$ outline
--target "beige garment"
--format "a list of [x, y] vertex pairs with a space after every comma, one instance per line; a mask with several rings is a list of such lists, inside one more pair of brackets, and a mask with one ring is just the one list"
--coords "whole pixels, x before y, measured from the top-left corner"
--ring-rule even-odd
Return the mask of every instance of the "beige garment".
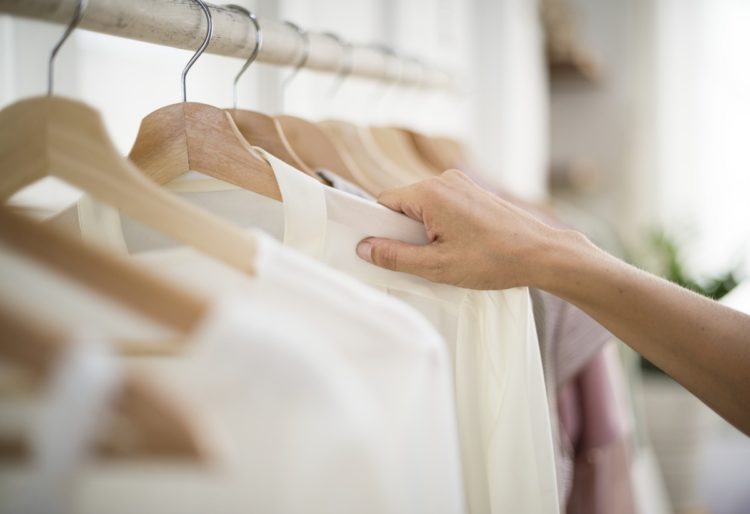
[[[283, 204], [224, 183], [205, 188], [204, 178], [192, 173], [167, 187], [181, 190], [180, 196], [241, 226], [283, 227], [282, 231], [270, 232], [290, 246], [374, 287], [409, 303], [423, 314], [444, 337], [453, 363], [461, 451], [468, 510], [474, 513], [522, 512], [537, 513], [557, 513], [559, 506], [549, 416], [538, 343], [528, 291], [520, 288], [503, 291], [473, 291], [432, 283], [417, 277], [378, 268], [359, 259], [354, 252], [357, 242], [366, 236], [375, 235], [419, 243], [425, 242], [425, 231], [421, 224], [376, 204], [324, 186], [268, 154], [284, 199]], [[151, 237], [146, 229], [124, 220], [106, 230], [121, 230], [130, 250], [145, 250]]]

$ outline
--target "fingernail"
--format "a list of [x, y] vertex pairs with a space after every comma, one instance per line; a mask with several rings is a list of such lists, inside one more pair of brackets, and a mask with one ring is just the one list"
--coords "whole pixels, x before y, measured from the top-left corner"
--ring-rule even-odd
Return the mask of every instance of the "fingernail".
[[358, 244], [356, 251], [359, 257], [369, 262], [372, 262], [371, 255], [371, 250], [372, 246], [371, 242], [367, 239], [365, 239]]

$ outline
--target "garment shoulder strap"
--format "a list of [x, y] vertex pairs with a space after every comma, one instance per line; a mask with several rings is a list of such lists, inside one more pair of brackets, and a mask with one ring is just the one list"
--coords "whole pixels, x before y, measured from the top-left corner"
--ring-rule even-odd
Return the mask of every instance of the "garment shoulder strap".
[[322, 258], [324, 252], [328, 219], [326, 203], [325, 186], [279, 159], [256, 147], [259, 152], [263, 155], [272, 167], [283, 199], [284, 217], [284, 244], [311, 257]]

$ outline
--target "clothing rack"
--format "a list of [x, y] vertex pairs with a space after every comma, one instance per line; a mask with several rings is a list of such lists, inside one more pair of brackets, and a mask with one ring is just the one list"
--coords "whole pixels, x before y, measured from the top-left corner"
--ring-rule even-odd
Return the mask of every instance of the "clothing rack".
[[[195, 50], [201, 45], [205, 34], [205, 16], [198, 5], [190, 0], [90, 0], [78, 27], [96, 32], [177, 48]], [[448, 71], [429, 66], [416, 59], [400, 56], [381, 47], [348, 44], [329, 34], [321, 33], [309, 33], [309, 55], [304, 65], [304, 69], [343, 74], [347, 77], [367, 78], [406, 86], [448, 90], [456, 89], [452, 76]], [[252, 53], [255, 43], [255, 28], [248, 17], [227, 7], [207, 4], [212, 13], [214, 30], [207, 52], [231, 57], [246, 58]], [[263, 43], [257, 58], [258, 62], [292, 67], [299, 64], [306, 48], [303, 38], [295, 28], [284, 22], [258, 18], [263, 36]], [[73, 14], [78, 0], [0, 0], [0, 13], [52, 22], [67, 26]]]

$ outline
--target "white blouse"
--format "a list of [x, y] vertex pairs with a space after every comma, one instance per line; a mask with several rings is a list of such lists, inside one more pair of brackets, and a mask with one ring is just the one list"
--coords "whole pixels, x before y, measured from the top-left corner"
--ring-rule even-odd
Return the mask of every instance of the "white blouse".
[[423, 225], [381, 206], [321, 185], [273, 156], [265, 154], [275, 172], [284, 202], [285, 243], [408, 302], [421, 311], [442, 332], [454, 359], [455, 389], [468, 506], [471, 513], [504, 512], [553, 513], [559, 510], [549, 417], [539, 349], [528, 290], [475, 291], [433, 283], [414, 276], [382, 269], [359, 259], [355, 253], [356, 244], [366, 236], [388, 237], [418, 244], [427, 242]]
[[[217, 459], [207, 468], [169, 463], [100, 463], [77, 475], [73, 512], [118, 513], [148, 512], [185, 513], [293, 512], [462, 513], [464, 505], [449, 360], [440, 336], [420, 316], [393, 299], [283, 247], [265, 235], [257, 232], [258, 254], [255, 260], [256, 276], [250, 277], [187, 248], [150, 252], [137, 256], [141, 264], [216, 298], [215, 310], [178, 356], [130, 358], [128, 366], [147, 372], [182, 401], [206, 434]], [[75, 284], [58, 284], [55, 288], [67, 302], [50, 302], [44, 297], [51, 277], [33, 271], [34, 264], [21, 259], [14, 261], [10, 252], [0, 252], [6, 258], [0, 276], [24, 295], [41, 318], [54, 314], [77, 325], [94, 326], [111, 336], [125, 337], [122, 323], [110, 323], [116, 313], [100, 318], [95, 314], [106, 311], [96, 295], [75, 290]], [[135, 332], [147, 339], [148, 326]], [[153, 330], [155, 340], [164, 332]], [[15, 271], [29, 267], [22, 276]]]
[[[280, 160], [263, 152], [273, 169], [284, 200], [283, 204], [193, 172], [167, 186], [186, 199], [242, 226], [262, 226], [287, 245], [407, 302], [420, 311], [443, 335], [453, 360], [456, 405], [468, 510], [473, 513], [555, 513], [559, 511], [554, 457], [547, 401], [537, 338], [528, 290], [521, 288], [499, 291], [475, 291], [433, 283], [415, 276], [381, 269], [358, 258], [354, 250], [358, 242], [368, 236], [388, 237], [418, 244], [427, 242], [424, 225], [380, 205], [322, 185]], [[119, 235], [131, 250], [151, 244], [168, 245], [144, 238], [143, 229], [126, 222]], [[85, 209], [79, 209], [79, 221], [82, 227], [89, 225]], [[113, 233], [112, 223], [105, 223], [106, 233]]]

